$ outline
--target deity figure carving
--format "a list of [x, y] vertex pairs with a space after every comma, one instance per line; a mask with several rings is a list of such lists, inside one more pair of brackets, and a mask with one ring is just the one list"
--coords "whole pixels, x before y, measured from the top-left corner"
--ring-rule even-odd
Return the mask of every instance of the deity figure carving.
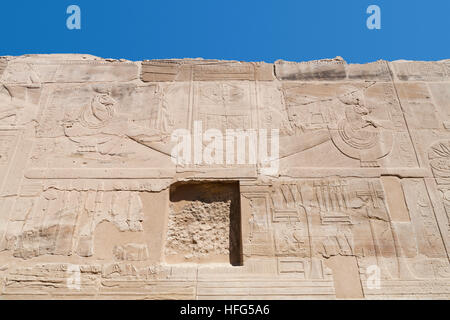
[[372, 119], [370, 115], [372, 111], [369, 107], [365, 106], [363, 99], [356, 94], [353, 93], [348, 95], [340, 96], [339, 101], [345, 105], [345, 118], [337, 122], [337, 127], [330, 125], [329, 127], [333, 143], [342, 152], [349, 157], [360, 160], [362, 167], [379, 167], [378, 160], [390, 153], [393, 143], [393, 137], [391, 133], [382, 128]]

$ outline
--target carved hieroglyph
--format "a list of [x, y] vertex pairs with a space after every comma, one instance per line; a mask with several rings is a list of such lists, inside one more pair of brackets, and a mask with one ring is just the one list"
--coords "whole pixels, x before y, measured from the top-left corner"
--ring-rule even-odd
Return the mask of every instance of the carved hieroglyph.
[[[450, 226], [450, 60], [434, 62], [382, 61], [361, 65], [347, 63], [340, 58], [297, 63], [278, 60], [275, 64], [193, 59], [134, 62], [99, 58], [87, 55], [32, 55], [0, 59], [0, 299], [124, 298], [173, 299], [229, 299], [440, 298], [450, 298], [449, 230]], [[208, 148], [208, 142], [195, 140], [207, 130], [215, 130], [216, 136], [232, 130], [242, 132], [278, 130], [278, 143], [277, 170], [268, 174], [260, 162], [202, 162], [180, 163], [173, 161], [174, 137], [180, 128], [193, 134], [193, 149]], [[243, 140], [231, 149], [243, 147], [248, 160], [254, 151]], [[215, 151], [231, 152], [225, 144]]]

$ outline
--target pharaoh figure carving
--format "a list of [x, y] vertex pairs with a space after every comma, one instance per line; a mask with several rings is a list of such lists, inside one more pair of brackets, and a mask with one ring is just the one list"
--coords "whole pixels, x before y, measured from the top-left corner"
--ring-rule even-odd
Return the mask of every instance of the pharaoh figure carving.
[[438, 184], [450, 184], [450, 141], [441, 141], [434, 144], [431, 148], [428, 155], [429, 157], [431, 167], [435, 176], [437, 180]]
[[432, 146], [429, 151], [428, 155], [435, 180], [442, 197], [444, 206], [447, 214], [447, 225], [450, 230], [450, 141], [439, 141]]
[[340, 96], [339, 101], [345, 105], [345, 118], [338, 121], [337, 128], [331, 126], [329, 127], [333, 143], [342, 152], [349, 157], [360, 160], [362, 167], [379, 167], [377, 160], [387, 155], [391, 150], [393, 143], [393, 137], [391, 133], [383, 129], [370, 117], [371, 111], [370, 107], [365, 106], [362, 95], [351, 93], [351, 94]]

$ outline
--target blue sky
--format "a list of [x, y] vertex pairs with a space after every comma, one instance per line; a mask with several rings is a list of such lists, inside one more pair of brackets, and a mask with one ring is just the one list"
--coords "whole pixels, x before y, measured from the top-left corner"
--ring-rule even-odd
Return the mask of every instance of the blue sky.
[[[194, 57], [272, 62], [278, 59], [301, 61], [340, 56], [351, 63], [363, 63], [380, 59], [393, 60], [399, 59], [434, 60], [450, 58], [450, 0], [256, 0], [183, 0], [70, 0], [15, 0], [3, 2], [0, 8], [0, 27], [2, 31], [0, 43], [0, 55], [17, 55], [35, 53], [87, 53], [107, 58], [123, 58], [132, 60]], [[82, 30], [68, 30], [66, 26], [66, 9], [71, 3], [81, 7]], [[367, 15], [366, 10], [371, 3], [381, 7], [381, 30], [369, 30], [366, 26]]]

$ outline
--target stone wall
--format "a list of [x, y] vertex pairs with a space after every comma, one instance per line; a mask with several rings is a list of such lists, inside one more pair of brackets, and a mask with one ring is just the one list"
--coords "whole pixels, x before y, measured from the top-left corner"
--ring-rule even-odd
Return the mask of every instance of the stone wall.
[[[0, 58], [0, 299], [61, 299], [66, 298], [125, 299], [227, 299], [442, 298], [450, 298], [449, 232], [450, 198], [450, 60], [434, 62], [382, 61], [360, 65], [347, 63], [341, 58], [297, 63], [278, 61], [273, 64], [193, 59], [134, 62], [99, 58], [87, 55], [32, 55]], [[268, 144], [279, 142], [276, 170], [268, 173], [259, 157], [256, 162], [213, 163], [206, 161], [173, 162], [174, 134], [181, 128], [196, 135], [199, 123], [203, 129], [246, 131], [278, 130], [278, 139], [272, 138]], [[244, 155], [249, 159], [255, 151], [249, 148]]]

